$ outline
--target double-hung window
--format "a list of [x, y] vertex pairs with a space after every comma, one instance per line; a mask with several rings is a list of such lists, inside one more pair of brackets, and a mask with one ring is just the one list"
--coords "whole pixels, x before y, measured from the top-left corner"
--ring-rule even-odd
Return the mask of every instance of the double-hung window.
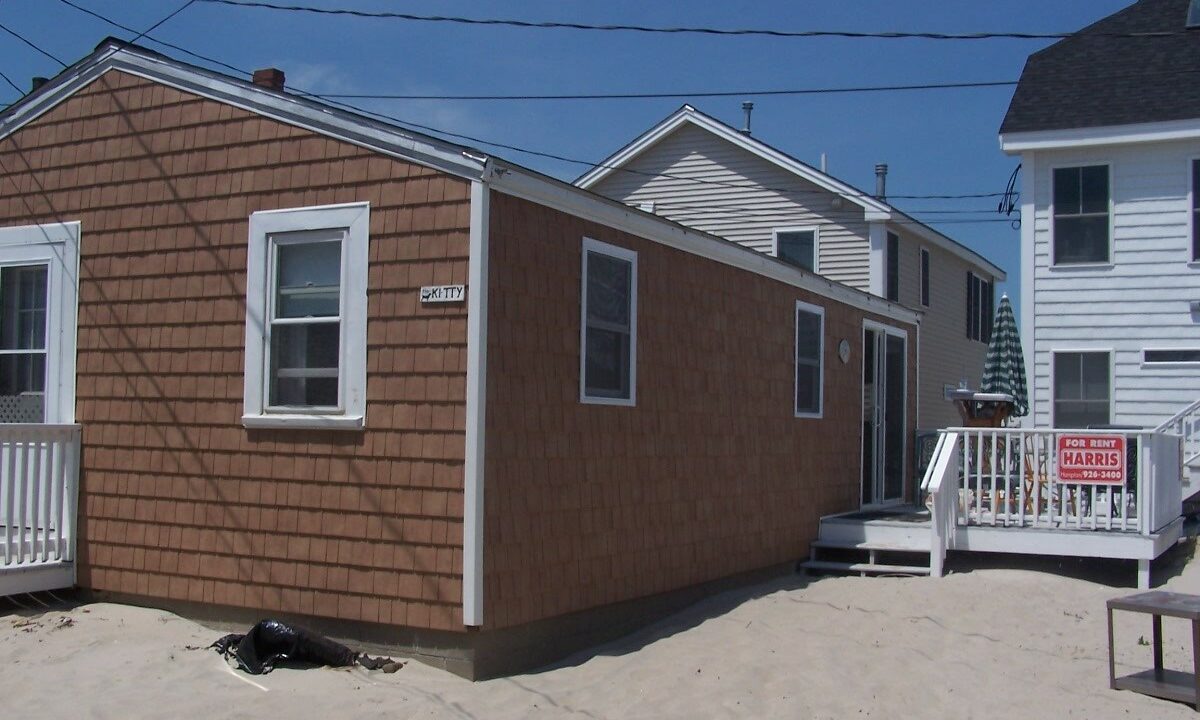
[[795, 417], [822, 417], [823, 401], [823, 332], [824, 308], [797, 300], [796, 307], [795, 361]]
[[367, 203], [258, 212], [250, 218], [247, 293], [247, 340], [244, 424], [248, 427], [314, 427], [350, 429], [363, 428], [365, 416], [366, 364], [366, 301], [369, 207]]
[[1108, 263], [1110, 259], [1110, 208], [1109, 166], [1105, 165], [1058, 168], [1053, 170], [1053, 261], [1055, 265], [1090, 263]]
[[804, 228], [800, 229], [782, 229], [774, 231], [775, 251], [775, 256], [789, 264], [811, 271], [815, 271], [817, 266], [818, 240], [818, 230], [814, 228]]
[[1110, 352], [1056, 352], [1053, 356], [1054, 387], [1053, 402], [1053, 421], [1056, 428], [1085, 428], [1089, 426], [1107, 424], [1111, 422]]
[[637, 255], [633, 251], [584, 237], [582, 257], [580, 387], [581, 402], [633, 406], [636, 398]]

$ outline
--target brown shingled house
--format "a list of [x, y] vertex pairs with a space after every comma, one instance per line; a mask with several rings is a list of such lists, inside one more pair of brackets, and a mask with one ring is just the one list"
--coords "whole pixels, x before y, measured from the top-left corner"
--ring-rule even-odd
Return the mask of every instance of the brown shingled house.
[[254, 85], [111, 40], [0, 116], [0, 404], [0, 439], [0, 594], [75, 584], [90, 594], [231, 619], [296, 618], [338, 636], [401, 645], [473, 678], [532, 666], [624, 630], [725, 584], [790, 568], [805, 554], [822, 515], [903, 498], [910, 481], [918, 313], [482, 153], [291, 95], [268, 73]]

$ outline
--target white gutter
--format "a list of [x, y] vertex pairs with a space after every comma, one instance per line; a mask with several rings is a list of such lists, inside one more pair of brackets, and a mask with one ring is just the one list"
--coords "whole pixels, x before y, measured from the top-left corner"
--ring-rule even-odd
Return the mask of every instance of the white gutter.
[[485, 167], [484, 180], [471, 181], [471, 188], [467, 307], [468, 314], [467, 338], [463, 528], [463, 625], [483, 626], [484, 520], [485, 441], [487, 374], [488, 288], [488, 256], [490, 212], [490, 189], [487, 180], [491, 167], [490, 161]]

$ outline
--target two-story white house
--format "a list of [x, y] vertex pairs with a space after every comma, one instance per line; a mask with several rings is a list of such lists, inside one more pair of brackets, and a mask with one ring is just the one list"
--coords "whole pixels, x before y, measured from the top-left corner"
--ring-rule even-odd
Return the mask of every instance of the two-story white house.
[[1111, 424], [1155, 427], [1200, 397], [1200, 3], [1183, 0], [1142, 0], [1029, 57], [1001, 128], [1000, 143], [1004, 152], [1020, 157], [1022, 165], [1021, 220], [1021, 325], [1034, 427], [1082, 427]]
[[[576, 180], [578, 186], [752, 248], [825, 277], [923, 312], [917, 337], [906, 341], [918, 343], [918, 426], [929, 429], [957, 425], [961, 419], [945, 394], [963, 383], [978, 388], [991, 329], [996, 283], [1005, 279], [1005, 272], [980, 254], [896, 209], [885, 201], [885, 166], [877, 167], [878, 184], [874, 195], [860, 190], [686, 104]], [[868, 387], [877, 368], [864, 361], [864, 382]]]

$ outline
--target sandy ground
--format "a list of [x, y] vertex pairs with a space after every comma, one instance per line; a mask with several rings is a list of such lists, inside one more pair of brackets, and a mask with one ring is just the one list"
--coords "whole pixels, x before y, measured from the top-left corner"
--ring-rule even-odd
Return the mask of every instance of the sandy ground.
[[[1191, 707], [1108, 688], [1104, 600], [1133, 592], [1131, 564], [1043, 561], [1040, 570], [1015, 569], [1029, 560], [998, 558], [986, 565], [963, 566], [946, 578], [789, 578], [717, 596], [641, 632], [539, 672], [477, 684], [414, 662], [394, 674], [325, 668], [283, 669], [253, 678], [232, 671], [215, 652], [187, 648], [207, 645], [222, 634], [165, 612], [111, 604], [93, 604], [65, 610], [8, 611], [0, 616], [0, 702], [6, 716], [50, 718], [520, 718], [531, 717], [666, 718], [1194, 718]], [[1146, 668], [1151, 663], [1149, 617], [1121, 613], [1117, 622], [1118, 674]], [[1191, 546], [1181, 544], [1155, 565], [1158, 588], [1200, 594], [1200, 561], [1190, 562]], [[1168, 667], [1190, 669], [1190, 627], [1181, 620], [1164, 621]]]

